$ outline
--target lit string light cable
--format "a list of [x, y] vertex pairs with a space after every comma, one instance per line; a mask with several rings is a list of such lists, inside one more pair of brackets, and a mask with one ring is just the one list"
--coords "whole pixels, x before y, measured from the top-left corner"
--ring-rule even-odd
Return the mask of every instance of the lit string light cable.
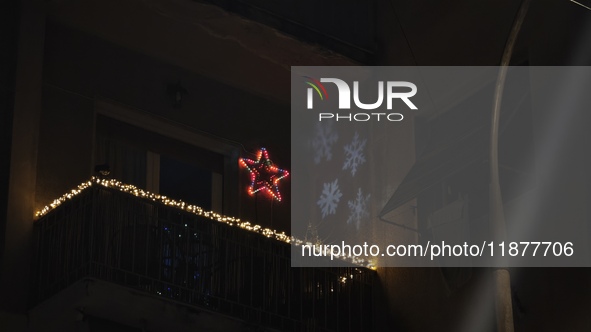
[[193, 205], [187, 204], [183, 201], [175, 200], [163, 195], [155, 194], [113, 179], [100, 179], [93, 176], [90, 180], [79, 185], [74, 189], [54, 201], [40, 210], [36, 212], [35, 217], [38, 219], [42, 217], [65, 202], [72, 199], [87, 189], [93, 186], [102, 186], [108, 188], [112, 188], [139, 197], [150, 200], [185, 211], [192, 213], [196, 215], [227, 224], [231, 226], [237, 226], [243, 229], [261, 234], [269, 238], [273, 238], [286, 243], [291, 243], [290, 237], [283, 232], [279, 232], [259, 225], [254, 225], [247, 221], [242, 221], [238, 218], [224, 216], [212, 211], [206, 211], [200, 207]]
[[[112, 179], [100, 179], [96, 177], [92, 177], [91, 179], [78, 185], [76, 188], [56, 199], [51, 203], [35, 213], [36, 220], [38, 220], [66, 202], [74, 198], [93, 186], [101, 186], [106, 188], [110, 188], [145, 199], [169, 206], [215, 221], [238, 227], [247, 231], [253, 232], [278, 241], [297, 246], [313, 244], [287, 235], [283, 232], [280, 232], [244, 221], [234, 217], [224, 216], [212, 211], [206, 211], [200, 207], [188, 204], [182, 201], [171, 199], [166, 196], [152, 193], [141, 189], [133, 185], [125, 184], [119, 181]], [[354, 264], [360, 266], [375, 269], [375, 265], [371, 262], [360, 257], [339, 255], [334, 255], [334, 257]]]

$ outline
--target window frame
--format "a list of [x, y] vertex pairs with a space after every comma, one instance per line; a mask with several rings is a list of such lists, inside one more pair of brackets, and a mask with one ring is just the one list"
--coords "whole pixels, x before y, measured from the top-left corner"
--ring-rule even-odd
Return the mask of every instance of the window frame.
[[[215, 137], [190, 126], [139, 109], [101, 98], [96, 98], [94, 105], [92, 155], [92, 168], [95, 164], [97, 134], [97, 118], [101, 116], [127, 124], [152, 133], [157, 134], [194, 147], [219, 154], [223, 157], [223, 169], [220, 180], [217, 172], [212, 172], [212, 181], [222, 184], [221, 204], [212, 202], [212, 209], [219, 213], [227, 215], [237, 215], [239, 211], [239, 177], [238, 160], [240, 153], [240, 148], [238, 144]], [[159, 187], [159, 154], [148, 151], [146, 190], [158, 192]], [[219, 192], [215, 192], [215, 182], [212, 186], [212, 195], [219, 195]]]

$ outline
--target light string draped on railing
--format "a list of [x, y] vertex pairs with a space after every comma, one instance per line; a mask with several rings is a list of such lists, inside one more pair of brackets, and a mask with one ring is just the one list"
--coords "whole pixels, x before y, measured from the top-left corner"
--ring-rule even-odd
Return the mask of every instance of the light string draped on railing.
[[[281, 232], [250, 223], [234, 217], [224, 216], [212, 211], [206, 211], [200, 207], [186, 203], [182, 201], [172, 199], [166, 196], [152, 193], [128, 184], [112, 179], [102, 179], [94, 176], [89, 180], [82, 183], [75, 188], [55, 200], [35, 213], [35, 217], [37, 220], [41, 218], [64, 203], [72, 199], [86, 190], [93, 186], [101, 186], [114, 189], [142, 198], [147, 199], [188, 212], [203, 217], [232, 226], [235, 226], [248, 231], [260, 234], [268, 238], [297, 246], [308, 245], [315, 245], [310, 242], [306, 242]], [[359, 266], [375, 269], [375, 265], [371, 262], [359, 257], [338, 255], [334, 254], [333, 257], [339, 259], [344, 260]]]

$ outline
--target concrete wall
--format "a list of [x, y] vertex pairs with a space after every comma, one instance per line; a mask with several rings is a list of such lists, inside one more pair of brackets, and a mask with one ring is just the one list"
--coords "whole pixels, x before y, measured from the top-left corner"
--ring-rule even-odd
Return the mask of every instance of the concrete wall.
[[41, 109], [44, 31], [45, 25], [45, 14], [39, 0], [21, 1], [21, 13], [12, 13], [20, 17], [17, 50], [18, 61], [15, 68], [14, 109], [12, 120], [12, 131], [10, 155], [10, 168], [6, 217], [4, 248], [0, 278], [0, 290], [3, 299], [0, 303], [0, 308], [8, 311], [23, 312], [27, 306], [29, 284], [28, 283], [30, 264], [30, 249], [35, 190], [38, 132]]
[[43, 112], [41, 118], [39, 149], [37, 169], [36, 209], [40, 209], [53, 199], [59, 197], [90, 177], [93, 173], [92, 156], [94, 137], [94, 105], [92, 100], [81, 96], [65, 92], [54, 87], [45, 85], [43, 95]]
[[17, 2], [3, 2], [0, 11], [0, 24], [3, 24], [0, 28], [0, 46], [4, 51], [0, 55], [0, 156], [3, 156], [0, 160], [0, 266], [2, 266], [2, 259], [4, 251], [7, 205], [6, 197], [8, 193], [10, 162], [10, 155], [12, 136], [12, 120], [14, 105], [15, 78], [16, 72], [18, 31], [19, 13]]
[[[7, 225], [8, 198], [10, 171], [10, 157], [12, 137], [12, 125], [14, 106], [16, 73], [17, 53], [18, 35], [20, 15], [19, 3], [14, 1], [0, 3], [0, 48], [4, 51], [0, 52], [0, 280], [7, 266], [4, 264], [6, 248], [6, 229], [12, 229]], [[25, 316], [7, 312], [11, 307], [4, 301], [0, 301], [0, 325], [8, 329], [17, 329], [25, 326]]]

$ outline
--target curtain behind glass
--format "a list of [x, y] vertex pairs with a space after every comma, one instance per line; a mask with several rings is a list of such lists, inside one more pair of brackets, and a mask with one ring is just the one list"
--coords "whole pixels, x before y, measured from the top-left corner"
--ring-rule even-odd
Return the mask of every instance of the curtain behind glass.
[[95, 165], [107, 164], [110, 168], [111, 172], [109, 177], [114, 179], [119, 180], [127, 184], [132, 184], [140, 188], [146, 188], [147, 170], [147, 151], [142, 149], [137, 148], [127, 144], [103, 137], [97, 137], [96, 160]]

